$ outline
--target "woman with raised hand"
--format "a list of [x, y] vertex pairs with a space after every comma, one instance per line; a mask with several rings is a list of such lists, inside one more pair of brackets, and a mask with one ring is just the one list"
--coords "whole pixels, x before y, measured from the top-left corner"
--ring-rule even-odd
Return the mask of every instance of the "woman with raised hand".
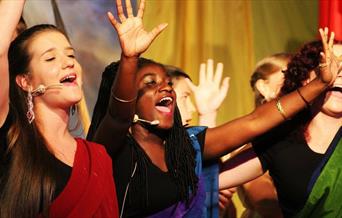
[[[142, 22], [145, 1], [141, 1], [137, 16], [133, 16], [130, 1], [126, 1], [126, 17], [121, 2], [117, 0], [117, 6], [119, 22], [109, 13], [113, 26], [117, 30], [122, 50], [121, 58], [117, 74], [111, 89], [106, 93], [99, 93], [100, 97], [104, 94], [111, 98], [96, 102], [99, 107], [107, 108], [106, 114], [97, 114], [96, 110], [93, 115], [101, 119], [96, 119], [94, 140], [107, 146], [107, 150], [112, 156], [121, 215], [127, 217], [202, 217], [205, 204], [205, 194], [202, 174], [202, 159], [213, 159], [233, 150], [284, 121], [284, 117], [289, 118], [303, 108], [306, 104], [296, 91], [291, 93], [276, 101], [272, 101], [261, 106], [250, 114], [224, 124], [215, 128], [207, 129], [200, 127], [185, 129], [182, 124], [180, 115], [176, 105], [176, 97], [172, 85], [171, 79], [167, 74], [163, 65], [139, 57], [150, 45], [154, 38], [165, 28], [166, 24], [161, 24], [149, 33], [145, 31]], [[330, 85], [332, 84], [336, 76], [336, 71], [326, 67], [319, 77], [304, 87], [300, 88], [301, 93], [307, 101], [311, 101]], [[327, 62], [323, 57], [322, 62]]]
[[69, 112], [82, 99], [82, 91], [81, 68], [75, 57], [74, 51], [65, 35], [53, 25], [39, 25], [31, 27], [23, 32], [11, 43], [11, 38], [18, 23], [25, 0], [0, 0], [0, 30], [2, 34], [0, 40], [1, 61], [0, 66], [1, 83], [0, 110], [0, 137], [1, 178], [0, 189], [0, 217], [12, 218], [27, 217], [118, 217], [118, 210], [115, 187], [112, 172], [112, 162], [105, 149], [100, 145], [73, 137], [68, 130]]
[[[339, 217], [342, 206], [337, 202], [342, 197], [340, 181], [340, 163], [342, 152], [341, 138], [342, 110], [341, 92], [342, 82], [341, 68], [339, 63], [338, 75], [333, 84], [327, 88], [325, 93], [311, 103], [307, 103], [307, 107], [292, 119], [259, 138], [253, 142], [253, 149], [247, 150], [232, 159], [229, 168], [220, 175], [220, 188], [226, 188], [238, 185], [262, 175], [267, 169], [272, 178], [277, 191], [279, 203], [284, 217]], [[282, 95], [295, 90], [300, 90], [303, 86], [317, 77], [316, 73], [320, 73], [329, 68], [329, 65], [320, 63], [322, 51], [332, 50], [332, 38], [329, 44], [325, 43], [327, 36], [327, 29], [320, 31], [322, 38], [322, 42], [318, 41], [309, 42], [292, 58], [285, 72], [285, 78], [284, 85], [281, 90]], [[326, 58], [332, 62], [337, 58], [332, 56]], [[307, 101], [301, 92], [303, 101]]]

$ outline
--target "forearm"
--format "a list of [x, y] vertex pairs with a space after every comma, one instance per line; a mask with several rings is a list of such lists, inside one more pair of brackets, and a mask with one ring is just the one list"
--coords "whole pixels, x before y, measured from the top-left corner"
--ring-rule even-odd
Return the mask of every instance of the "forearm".
[[260, 161], [255, 155], [253, 151], [249, 150], [244, 152], [233, 158], [229, 160], [225, 163], [225, 170], [219, 174], [219, 189], [225, 189], [229, 188], [236, 187], [252, 180], [262, 175], [263, 172]]
[[134, 110], [137, 96], [136, 77], [137, 65], [138, 61], [138, 57], [126, 57], [123, 55], [121, 55], [120, 63], [119, 67], [118, 72], [112, 86], [110, 103], [109, 108], [109, 112], [113, 118], [118, 119], [124, 122], [129, 122], [133, 120]]
[[1, 89], [0, 94], [0, 127], [3, 124], [7, 116], [9, 108], [9, 78], [8, 57], [8, 51], [11, 41], [13, 35], [20, 18], [23, 8], [25, 0], [16, 0], [18, 1], [10, 0], [0, 0], [0, 30], [1, 34], [0, 41], [0, 85]]
[[7, 58], [7, 52], [13, 35], [17, 25], [20, 19], [25, 1], [26, 0], [1, 0], [0, 3], [0, 30], [1, 34], [0, 41], [0, 55], [6, 55]]
[[1, 77], [0, 84], [1, 89], [0, 92], [0, 127], [2, 126], [5, 121], [6, 118], [9, 110], [9, 84], [8, 65], [7, 56], [5, 57], [1, 56], [3, 57], [0, 57], [0, 79]]
[[101, 144], [105, 145], [107, 149], [111, 154], [115, 154], [124, 144], [127, 133], [132, 122], [135, 108], [137, 92], [136, 83], [135, 85], [137, 64], [138, 58], [128, 58], [122, 55], [120, 60], [119, 67], [117, 72], [110, 72], [116, 74], [116, 76], [113, 82], [109, 99], [108, 110], [101, 122], [94, 135], [94, 141]]
[[[275, 100], [265, 104], [257, 108], [251, 115], [254, 118], [252, 122], [253, 126], [257, 127], [253, 137], [263, 133], [283, 122], [286, 119], [290, 119], [297, 113], [303, 109], [307, 106], [305, 102], [296, 90], [280, 98], [279, 101]], [[311, 102], [325, 90], [328, 85], [317, 78], [316, 78], [307, 85], [300, 88], [300, 92], [307, 102]]]

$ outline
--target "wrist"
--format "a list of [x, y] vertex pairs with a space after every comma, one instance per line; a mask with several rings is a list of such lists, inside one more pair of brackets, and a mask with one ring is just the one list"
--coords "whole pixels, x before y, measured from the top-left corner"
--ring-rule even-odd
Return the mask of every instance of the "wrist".
[[313, 82], [316, 82], [318, 85], [320, 89], [324, 90], [329, 87], [330, 83], [330, 82], [325, 81], [320, 77], [316, 77]]
[[217, 111], [211, 111], [213, 112], [199, 113], [199, 125], [211, 127], [215, 127], [216, 125], [216, 123]]
[[137, 61], [139, 58], [140, 54], [138, 55], [127, 55], [122, 52], [121, 55], [121, 59], [123, 59], [127, 61]]

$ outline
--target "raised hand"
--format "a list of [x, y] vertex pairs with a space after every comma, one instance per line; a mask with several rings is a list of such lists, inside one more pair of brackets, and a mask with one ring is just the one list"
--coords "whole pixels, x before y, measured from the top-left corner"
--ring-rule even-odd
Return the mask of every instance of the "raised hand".
[[218, 63], [217, 65], [215, 75], [214, 72], [213, 60], [209, 59], [206, 66], [205, 62], [200, 65], [200, 70], [199, 75], [200, 77], [198, 86], [194, 85], [188, 78], [186, 81], [193, 93], [195, 98], [195, 103], [199, 114], [201, 115], [216, 112], [222, 103], [227, 94], [229, 86], [229, 77], [225, 77], [222, 82], [221, 87], [220, 85], [222, 76], [223, 68], [223, 63]]
[[134, 16], [130, 0], [126, 0], [126, 5], [127, 17], [125, 16], [124, 11], [121, 0], [116, 0], [117, 11], [119, 17], [119, 21], [117, 21], [111, 12], [108, 12], [108, 17], [111, 23], [116, 30], [117, 31], [123, 55], [129, 57], [138, 56], [146, 50], [150, 45], [155, 38], [160, 34], [162, 30], [166, 28], [167, 24], [165, 23], [161, 24], [154, 28], [151, 32], [147, 32], [144, 28], [142, 21], [143, 14], [144, 12], [145, 0], [141, 0], [139, 7], [137, 16]]
[[331, 32], [329, 38], [328, 35], [329, 31], [327, 27], [325, 27], [324, 30], [321, 27], [319, 30], [323, 46], [323, 52], [320, 53], [321, 57], [320, 63], [319, 66], [319, 71], [317, 76], [321, 79], [321, 81], [327, 84], [328, 85], [332, 85], [336, 78], [338, 73], [339, 64], [337, 59], [333, 53], [334, 33], [335, 32]]

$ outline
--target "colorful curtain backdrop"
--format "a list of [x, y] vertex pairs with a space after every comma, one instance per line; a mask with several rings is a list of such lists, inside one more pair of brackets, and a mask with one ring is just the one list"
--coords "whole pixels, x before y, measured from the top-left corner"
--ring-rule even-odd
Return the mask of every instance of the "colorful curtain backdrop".
[[252, 111], [253, 107], [253, 95], [248, 81], [255, 63], [262, 58], [277, 52], [294, 51], [306, 41], [313, 40], [317, 32], [317, 18], [318, 4], [316, 0], [306, 0], [302, 1], [290, 0], [265, 0], [243, 1], [211, 0], [166, 0], [158, 1], [146, 1], [146, 11], [143, 18], [148, 30], [160, 23], [165, 22], [169, 23], [168, 27], [158, 38], [144, 56], [161, 62], [177, 66], [185, 70], [196, 83], [198, 79], [199, 64], [212, 57], [215, 62], [224, 62], [224, 75], [231, 77], [229, 92], [219, 113], [219, 123], [229, 120]]
[[[173, 0], [147, 0], [144, 22], [148, 30], [162, 22], [166, 22], [170, 24], [143, 56], [167, 64], [171, 64], [182, 68], [192, 77], [194, 82], [198, 82], [199, 64], [212, 57], [217, 62], [224, 62], [224, 75], [231, 77], [229, 93], [219, 113], [219, 124], [249, 112], [254, 108], [252, 91], [249, 85], [249, 78], [256, 62], [262, 58], [273, 53], [295, 51], [302, 43], [317, 38], [318, 14], [318, 0], [312, 0]], [[120, 57], [120, 48], [114, 31], [108, 22], [105, 14], [107, 10], [114, 11], [114, 0], [56, 0], [64, 23], [79, 60], [83, 67], [84, 91], [89, 111], [91, 116], [96, 99], [102, 72], [105, 66]], [[41, 23], [55, 23], [50, 1], [30, 0], [26, 5], [24, 16], [29, 25]], [[132, 0], [133, 5], [137, 5], [137, 0]], [[332, 2], [327, 0], [321, 2]]]
[[[162, 22], [166, 22], [170, 24], [158, 38], [144, 56], [166, 64], [171, 64], [182, 68], [193, 78], [194, 82], [198, 82], [199, 64], [210, 58], [224, 63], [224, 75], [231, 77], [229, 93], [219, 113], [219, 123], [226, 121], [243, 114], [250, 112], [253, 108], [253, 96], [248, 82], [255, 63], [266, 55], [284, 51], [293, 51], [305, 41], [314, 39], [317, 34], [317, 20], [318, 4], [317, 0], [255, 0], [251, 1], [221, 0], [147, 0], [144, 22], [148, 30]], [[97, 96], [102, 71], [106, 65], [120, 57], [120, 51], [115, 32], [107, 20], [105, 13], [109, 10], [115, 12], [113, 0], [56, 0], [63, 20], [71, 41], [76, 50], [77, 56], [83, 67], [84, 90], [87, 104], [91, 116]], [[24, 16], [29, 25], [55, 22], [50, 1], [30, 0], [26, 5]], [[132, 0], [133, 5], [137, 5], [137, 0]]]

